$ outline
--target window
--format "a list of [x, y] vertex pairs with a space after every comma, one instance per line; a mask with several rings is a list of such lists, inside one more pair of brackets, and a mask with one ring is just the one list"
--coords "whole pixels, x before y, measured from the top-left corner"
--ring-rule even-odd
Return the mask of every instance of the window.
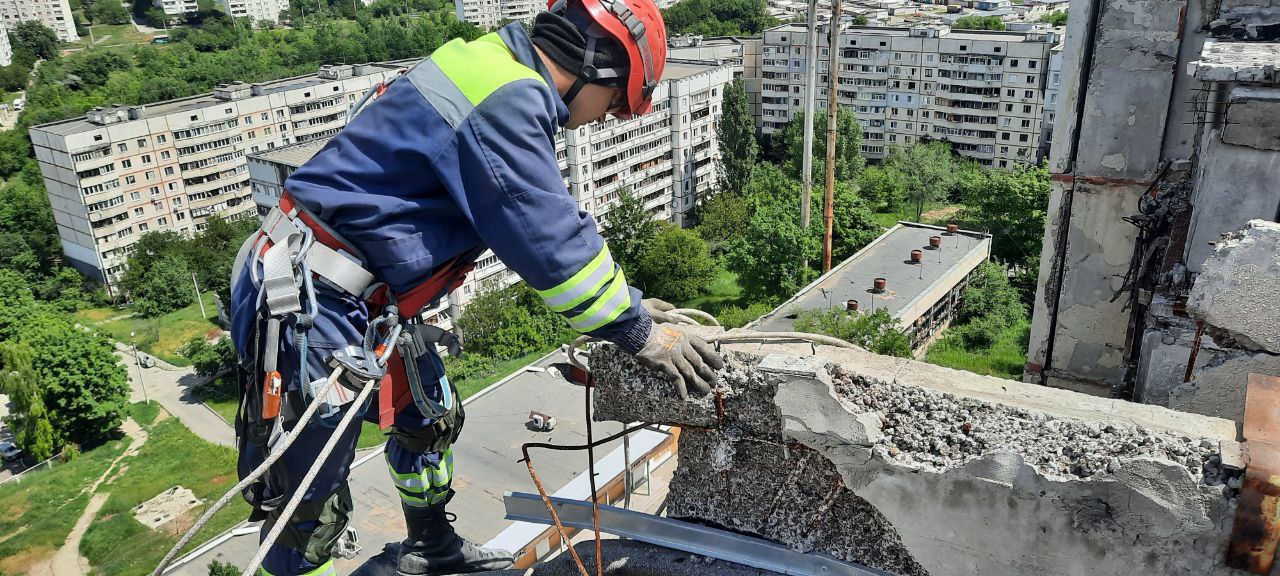
[[135, 191], [130, 194], [130, 199], [133, 200], [139, 200], [140, 198], [140, 193]]
[[1008, 154], [1008, 147], [1006, 146], [1001, 146], [1000, 149], [1000, 153], [1003, 154]]
[[1034, 69], [1037, 67], [1037, 63], [1035, 60], [1032, 60], [1028, 61], [1028, 66], [1030, 69]]
[[1007, 141], [1010, 140], [1010, 134], [1006, 132], [1002, 132], [1001, 135], [1001, 140]]
[[152, 159], [152, 157], [148, 154], [144, 154], [141, 158], [141, 160], [143, 164], [147, 164], [151, 163]]
[[186, 214], [183, 212], [177, 212], [175, 215], [176, 220], [180, 221], [185, 220]]
[[167, 224], [167, 217], [162, 217], [158, 219], [157, 224], [160, 226], [166, 226]]
[[256, 131], [252, 130], [250, 130], [247, 134], [248, 138], [253, 139], [257, 137], [256, 135]]
[[168, 191], [171, 192], [177, 191], [177, 182], [169, 182], [166, 186]]
[[1005, 104], [1006, 112], [1012, 112], [1013, 108], [1013, 105], [1011, 104]]
[[171, 158], [171, 152], [167, 150], [165, 150], [160, 153], [160, 156], [161, 160], [167, 160]]
[[164, 174], [167, 176], [173, 176], [174, 174], [174, 170], [172, 166], [169, 166], [164, 168]]
[[139, 226], [139, 231], [141, 232], [145, 232], [149, 230], [149, 227], [147, 223], [140, 223]]
[[1028, 134], [1023, 133], [1025, 134], [1019, 134], [1019, 142], [1028, 142], [1029, 138]]
[[144, 215], [145, 211], [143, 207], [138, 207], [133, 210], [134, 217], [135, 216], [140, 216]]
[[279, 118], [283, 118], [285, 113], [286, 112], [282, 109], [278, 109], [277, 111], [276, 109], [276, 117]]
[[151, 181], [155, 179], [155, 172], [153, 171], [147, 171], [146, 174], [146, 180]]
[[125, 181], [126, 185], [131, 185], [136, 183], [136, 177], [133, 175], [129, 175], [125, 177]]
[[149, 193], [153, 196], [157, 196], [160, 192], [160, 190], [158, 186], [153, 186], [149, 188]]
[[167, 136], [162, 134], [162, 135], [157, 136], [157, 142], [161, 144], [167, 143]]
[[1023, 108], [1023, 112], [1028, 114], [1032, 112], [1032, 106], [1028, 105], [1024, 105]]
[[1026, 90], [1025, 92], [1024, 90], [1024, 98], [1025, 98], [1029, 99], [1034, 98], [1034, 92], [1030, 90]]
[[269, 114], [266, 112], [262, 112], [260, 115], [260, 120], [265, 121], [269, 120]]
[[250, 114], [250, 116], [245, 116], [244, 119], [246, 125], [254, 124], [253, 123], [253, 118]]
[[172, 199], [172, 205], [176, 207], [179, 207], [183, 205], [183, 199], [180, 197], [176, 197]]
[[1015, 68], [1019, 67], [1018, 66], [1018, 61], [1017, 59], [1013, 59], [1011, 60], [1010, 61], [1010, 67]]
[[285, 124], [279, 124], [278, 127], [279, 131], [283, 134], [283, 133], [287, 132], [287, 125]]
[[144, 139], [138, 139], [136, 142], [137, 147], [140, 148], [146, 148], [148, 142]]
[[121, 167], [127, 169], [127, 168], [131, 168], [132, 164], [131, 159], [125, 159], [121, 161]]
[[120, 152], [126, 152], [128, 148], [126, 143], [118, 143], [117, 146], [117, 151]]
[[271, 135], [273, 132], [273, 128], [269, 126], [263, 129], [264, 135]]
[[1016, 96], [1015, 95], [1015, 90], [1013, 89], [1007, 89], [1006, 92], [1006, 96], [1011, 98]]
[[1021, 126], [1024, 128], [1029, 128], [1031, 124], [1031, 121], [1025, 119], [1021, 121]]
[[191, 115], [189, 119], [191, 120], [189, 121], [197, 121], [198, 117], [197, 115]]
[[1031, 75], [1027, 75], [1029, 76], [1026, 76], [1026, 82], [1029, 83], [1035, 83], [1035, 76]]

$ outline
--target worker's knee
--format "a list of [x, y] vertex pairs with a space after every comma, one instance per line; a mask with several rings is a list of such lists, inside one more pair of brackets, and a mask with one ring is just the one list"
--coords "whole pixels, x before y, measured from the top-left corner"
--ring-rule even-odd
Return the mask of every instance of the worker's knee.
[[[349, 487], [344, 483], [339, 489], [321, 502], [304, 502], [289, 520], [277, 543], [301, 553], [307, 562], [316, 565], [323, 564], [331, 558], [334, 547], [338, 541], [345, 533], [353, 507]], [[278, 508], [269, 515], [262, 529], [265, 534], [274, 523], [280, 521]]]

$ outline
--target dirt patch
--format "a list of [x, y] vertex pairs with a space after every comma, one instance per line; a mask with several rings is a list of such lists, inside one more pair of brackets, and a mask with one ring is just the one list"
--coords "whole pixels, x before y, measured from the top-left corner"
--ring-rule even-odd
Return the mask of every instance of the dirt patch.
[[216, 476], [207, 481], [208, 484], [216, 485], [220, 485], [226, 483], [229, 479], [229, 474], [224, 473]]
[[30, 505], [29, 503], [24, 501], [15, 504], [9, 507], [2, 512], [0, 512], [0, 516], [11, 518], [20, 517], [29, 509]]
[[957, 206], [950, 206], [948, 207], [940, 208], [926, 211], [922, 213], [922, 220], [926, 222], [948, 219], [954, 216], [960, 211], [961, 207]]
[[38, 565], [47, 564], [55, 552], [52, 547], [42, 546], [23, 551], [0, 560], [0, 572], [11, 574], [20, 574], [27, 573]]
[[163, 409], [160, 409], [152, 423], [152, 425], [157, 424], [166, 420], [171, 416], [169, 412]]
[[[0, 544], [26, 531], [29, 527], [29, 525], [23, 525], [16, 530], [6, 535], [0, 536]], [[0, 568], [0, 573], [4, 573], [4, 570]]]
[[197, 510], [193, 509], [185, 512], [165, 524], [160, 530], [166, 532], [171, 536], [180, 537], [189, 529], [194, 525], [198, 517]]

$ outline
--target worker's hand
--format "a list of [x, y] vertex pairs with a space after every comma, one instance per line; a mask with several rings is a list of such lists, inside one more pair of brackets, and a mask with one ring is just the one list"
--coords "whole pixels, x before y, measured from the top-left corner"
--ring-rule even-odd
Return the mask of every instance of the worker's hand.
[[697, 397], [705, 396], [716, 382], [715, 370], [724, 368], [723, 360], [713, 348], [701, 338], [689, 332], [681, 325], [654, 322], [645, 344], [636, 356], [644, 366], [658, 370], [674, 384], [681, 399], [688, 399], [691, 392]]
[[642, 306], [648, 313], [655, 323], [670, 323], [674, 324], [678, 321], [665, 313], [676, 308], [674, 305], [658, 298], [646, 298], [641, 301]]

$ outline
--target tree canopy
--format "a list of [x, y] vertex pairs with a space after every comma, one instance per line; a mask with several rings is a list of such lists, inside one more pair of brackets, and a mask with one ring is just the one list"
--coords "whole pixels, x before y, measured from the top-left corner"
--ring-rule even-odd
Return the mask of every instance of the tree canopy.
[[669, 8], [662, 10], [663, 18], [669, 34], [673, 36], [691, 34], [715, 36], [759, 35], [764, 29], [778, 24], [777, 19], [770, 15], [765, 0], [683, 0]]
[[58, 49], [61, 43], [55, 32], [38, 21], [32, 20], [25, 20], [12, 25], [8, 30], [8, 34], [11, 47], [14, 52], [25, 51], [44, 59], [52, 59], [58, 57]]
[[1065, 26], [1068, 18], [1068, 10], [1059, 10], [1043, 16], [1038, 20], [1040, 22], [1049, 23], [1055, 26]]
[[746, 94], [742, 79], [738, 78], [724, 89], [721, 119], [719, 125], [719, 132], [721, 155], [721, 174], [720, 191], [740, 192], [749, 184], [759, 153], [759, 147], [756, 137], [755, 123]]
[[955, 166], [952, 158], [950, 145], [940, 141], [914, 143], [905, 147], [895, 147], [891, 148], [887, 164], [900, 172], [904, 180], [906, 199], [916, 206], [916, 222], [921, 220], [925, 204], [946, 198], [955, 177]]
[[656, 232], [641, 255], [633, 279], [646, 295], [673, 301], [685, 301], [698, 296], [715, 277], [717, 266], [711, 256], [707, 245], [695, 231], [684, 229], [668, 222], [658, 222]]
[[607, 242], [614, 261], [619, 264], [626, 273], [633, 271], [638, 265], [643, 252], [657, 230], [657, 225], [644, 207], [643, 200], [632, 193], [631, 189], [625, 189], [620, 192], [618, 201], [603, 217], [604, 223], [601, 229], [601, 234]]
[[[838, 108], [835, 158], [836, 162], [835, 179], [839, 182], [848, 182], [854, 180], [865, 164], [861, 151], [862, 130], [853, 112], [844, 106]], [[802, 181], [804, 112], [800, 110], [784, 127], [774, 144], [776, 149], [783, 154], [783, 163], [789, 176]], [[814, 115], [814, 135], [812, 168], [815, 188], [822, 188], [817, 184], [824, 181], [826, 168], [826, 153], [828, 118], [824, 113]]]
[[985, 30], [994, 31], [1001, 31], [1006, 30], [1006, 25], [1003, 19], [999, 16], [967, 16], [957, 19], [952, 25], [953, 29]]

